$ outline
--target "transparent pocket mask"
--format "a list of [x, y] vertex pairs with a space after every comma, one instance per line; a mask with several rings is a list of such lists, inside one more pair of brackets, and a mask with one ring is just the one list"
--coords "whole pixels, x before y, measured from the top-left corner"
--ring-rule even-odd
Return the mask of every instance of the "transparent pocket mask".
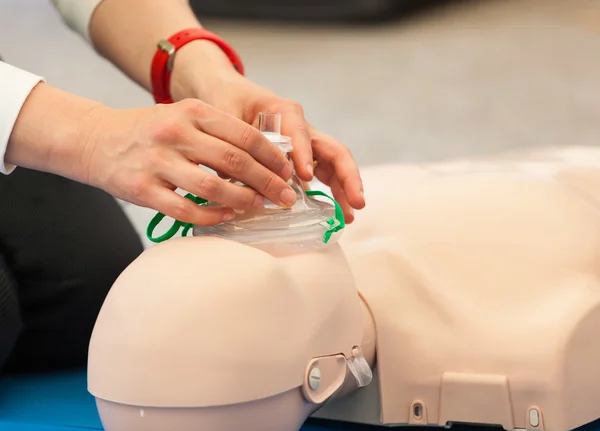
[[[275, 254], [288, 254], [321, 249], [336, 242], [345, 225], [343, 213], [336, 201], [329, 196], [319, 191], [304, 190], [302, 182], [295, 173], [288, 182], [296, 194], [296, 202], [292, 207], [286, 208], [278, 206], [266, 200], [262, 208], [246, 210], [237, 210], [233, 220], [210, 226], [193, 226], [176, 221], [167, 233], [157, 238], [152, 237], [152, 232], [165, 215], [159, 213], [148, 226], [147, 237], [154, 242], [160, 242], [170, 238], [183, 226], [183, 237], [191, 228], [194, 236], [216, 236], [242, 243]], [[270, 142], [288, 157], [293, 148], [291, 138], [280, 134], [281, 114], [260, 113], [258, 128]], [[189, 194], [185, 196], [200, 205], [211, 206], [220, 205]], [[231, 181], [243, 186], [238, 180]], [[315, 198], [324, 197], [324, 201]]]

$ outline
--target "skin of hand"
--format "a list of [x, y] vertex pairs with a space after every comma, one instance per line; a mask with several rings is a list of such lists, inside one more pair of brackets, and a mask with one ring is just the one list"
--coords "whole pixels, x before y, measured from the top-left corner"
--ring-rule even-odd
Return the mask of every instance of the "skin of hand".
[[[301, 105], [292, 100], [282, 98], [235, 72], [221, 74], [219, 79], [211, 86], [209, 92], [200, 92], [194, 95], [218, 109], [233, 115], [254, 126], [258, 126], [258, 113], [263, 112], [282, 112], [282, 133], [291, 136], [294, 147], [291, 157], [300, 180], [310, 182], [314, 176], [323, 183], [330, 187], [334, 197], [343, 210], [347, 223], [353, 223], [355, 209], [362, 209], [365, 205], [362, 180], [357, 166], [350, 151], [334, 138], [316, 130], [306, 121]], [[313, 160], [317, 161], [317, 167], [313, 170]]]
[[[101, 108], [93, 122], [96, 126], [91, 134], [91, 146], [87, 156], [89, 183], [101, 188], [113, 195], [138, 205], [153, 208], [177, 220], [198, 225], [213, 225], [231, 219], [236, 215], [232, 209], [240, 210], [263, 207], [265, 198], [283, 207], [289, 207], [295, 203], [296, 195], [286, 181], [291, 178], [293, 169], [291, 164], [280, 151], [267, 140], [256, 128], [197, 99], [185, 99], [174, 104], [122, 111]], [[178, 188], [224, 207], [201, 207], [173, 192]], [[241, 186], [199, 168], [198, 165], [206, 166], [229, 178], [235, 178], [249, 187]]]
[[[199, 40], [188, 43], [176, 53], [171, 80], [171, 95], [177, 101], [195, 97], [247, 123], [257, 126], [258, 112], [281, 112], [283, 117], [282, 132], [292, 137], [294, 146], [292, 157], [297, 174], [305, 183], [313, 179], [313, 160], [319, 161], [314, 174], [320, 181], [331, 187], [333, 195], [344, 211], [347, 223], [351, 223], [354, 218], [353, 209], [362, 209], [365, 205], [362, 182], [357, 166], [349, 150], [333, 138], [316, 130], [305, 120], [302, 108], [298, 103], [282, 98], [235, 72], [226, 56], [217, 45], [209, 41]], [[202, 27], [186, 0], [103, 0], [93, 15], [90, 24], [90, 35], [96, 50], [141, 86], [150, 91], [150, 66], [158, 41], [186, 28]]]
[[[22, 108], [8, 143], [5, 161], [22, 167], [55, 173], [102, 189], [116, 197], [141, 206], [152, 208], [180, 221], [200, 225], [213, 225], [234, 217], [234, 209], [247, 209], [264, 205], [264, 196], [280, 206], [291, 206], [297, 197], [287, 182], [293, 171], [291, 163], [256, 128], [197, 99], [186, 99], [173, 104], [126, 110], [116, 110], [57, 89], [41, 82], [32, 91]], [[177, 187], [223, 206], [202, 207], [174, 192]], [[229, 176], [238, 178], [250, 187], [244, 187], [227, 181], [198, 167], [203, 165]]]

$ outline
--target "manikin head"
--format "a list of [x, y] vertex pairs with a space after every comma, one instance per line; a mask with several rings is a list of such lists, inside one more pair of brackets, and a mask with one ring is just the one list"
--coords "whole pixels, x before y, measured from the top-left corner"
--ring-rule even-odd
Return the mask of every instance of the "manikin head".
[[90, 391], [94, 396], [106, 431], [198, 430], [234, 430], [243, 424], [250, 429], [297, 430], [308, 415], [340, 389], [345, 382], [356, 384], [351, 370], [366, 364], [360, 352], [365, 314], [344, 255], [338, 245], [324, 251], [278, 258], [253, 248], [230, 241], [208, 237], [190, 237], [171, 240], [147, 250], [122, 273], [108, 296], [97, 321], [90, 345], [88, 374]]

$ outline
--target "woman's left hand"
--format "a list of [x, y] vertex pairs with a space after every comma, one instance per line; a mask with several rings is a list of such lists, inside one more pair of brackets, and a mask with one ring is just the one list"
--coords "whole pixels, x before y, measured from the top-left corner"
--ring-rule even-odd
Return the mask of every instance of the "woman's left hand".
[[228, 83], [213, 101], [213, 106], [237, 117], [250, 124], [257, 126], [259, 112], [278, 112], [282, 114], [282, 134], [292, 137], [294, 148], [292, 158], [296, 171], [300, 179], [307, 182], [312, 180], [314, 176], [323, 183], [330, 187], [334, 197], [343, 210], [348, 224], [354, 220], [354, 209], [362, 209], [365, 205], [362, 182], [358, 168], [350, 151], [334, 138], [316, 130], [306, 121], [301, 105], [294, 101], [283, 98], [239, 75]]
[[279, 97], [269, 90], [256, 84], [233, 70], [230, 66], [213, 74], [207, 74], [206, 69], [195, 76], [189, 68], [191, 63], [184, 65], [175, 63], [175, 72], [178, 66], [184, 68], [181, 75], [189, 81], [196, 79], [195, 83], [188, 82], [177, 87], [188, 91], [173, 94], [174, 98], [196, 97], [218, 109], [257, 127], [259, 112], [278, 112], [282, 114], [282, 134], [292, 137], [294, 148], [292, 156], [296, 171], [301, 180], [308, 182], [315, 177], [330, 188], [334, 197], [344, 211], [346, 222], [351, 223], [354, 219], [354, 210], [364, 209], [365, 203], [362, 182], [358, 168], [350, 151], [334, 138], [316, 130], [306, 121], [302, 107], [295, 101]]

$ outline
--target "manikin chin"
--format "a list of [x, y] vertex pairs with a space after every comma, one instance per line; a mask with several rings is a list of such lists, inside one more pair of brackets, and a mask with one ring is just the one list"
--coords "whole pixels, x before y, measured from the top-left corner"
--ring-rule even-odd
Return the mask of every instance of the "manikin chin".
[[389, 425], [448, 425], [454, 423], [490, 424], [512, 429], [566, 431], [600, 418], [600, 219], [600, 152], [590, 149], [575, 149], [422, 166], [382, 166], [362, 169], [367, 205], [337, 244], [319, 251], [279, 256], [227, 240], [208, 237], [178, 238], [148, 249], [122, 273], [107, 298], [96, 323], [89, 352], [89, 391], [95, 396], [105, 431], [217, 431], [250, 430], [297, 431], [309, 415], [338, 420]]

